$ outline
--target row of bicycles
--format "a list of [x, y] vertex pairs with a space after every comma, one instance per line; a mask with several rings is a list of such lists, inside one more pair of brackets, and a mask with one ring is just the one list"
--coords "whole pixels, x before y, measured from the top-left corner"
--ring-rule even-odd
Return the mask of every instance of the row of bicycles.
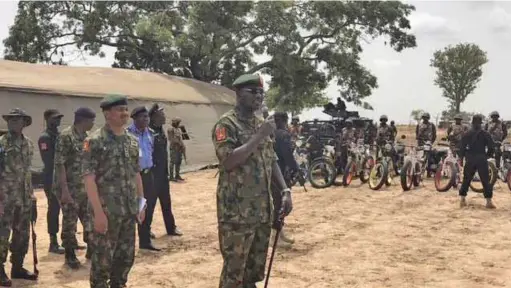
[[[406, 138], [403, 134], [400, 141], [388, 142], [381, 146], [379, 156], [375, 157], [371, 146], [360, 141], [356, 143], [352, 143], [348, 149], [348, 158], [344, 166], [336, 153], [332, 142], [322, 145], [322, 149], [311, 149], [309, 141], [302, 139], [296, 141], [295, 156], [300, 167], [299, 175], [303, 186], [303, 181], [309, 181], [314, 188], [322, 189], [333, 185], [340, 186], [348, 186], [358, 179], [362, 185], [367, 183], [371, 190], [379, 190], [386, 186], [391, 186], [397, 177], [403, 190], [408, 191], [423, 184], [424, 178], [433, 178], [436, 191], [445, 192], [457, 187], [462, 181], [462, 167], [457, 155], [451, 150], [444, 137], [435, 148], [430, 141], [425, 141], [422, 145], [414, 146], [408, 146], [403, 143]], [[502, 152], [502, 165], [498, 170], [494, 158], [489, 158], [490, 183], [494, 186], [498, 178], [506, 184], [511, 191], [511, 143], [497, 143], [497, 149]], [[482, 193], [483, 189], [477, 172], [470, 184], [471, 191]]]

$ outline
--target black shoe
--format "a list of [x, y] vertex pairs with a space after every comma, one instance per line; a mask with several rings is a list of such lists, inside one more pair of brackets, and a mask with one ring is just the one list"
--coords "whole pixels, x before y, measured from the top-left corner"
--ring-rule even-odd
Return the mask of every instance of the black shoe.
[[153, 251], [161, 251], [161, 249], [155, 247], [150, 243], [148, 244], [141, 244], [139, 245], [139, 249], [141, 249]]
[[17, 268], [13, 267], [11, 270], [11, 278], [14, 279], [19, 279], [35, 281], [38, 279], [38, 275], [35, 274], [29, 271], [22, 267]]
[[184, 234], [176, 227], [175, 226], [174, 230], [169, 233], [167, 233], [167, 235], [172, 236], [181, 236]]
[[65, 249], [59, 245], [56, 235], [51, 235], [50, 233], [50, 241], [49, 250], [47, 250], [51, 253], [58, 254], [63, 254], [65, 253]]
[[12, 286], [12, 282], [6, 274], [5, 269], [3, 265], [1, 265], [0, 268], [0, 287], [10, 287]]
[[72, 269], [75, 270], [79, 269], [81, 264], [79, 260], [77, 258], [74, 249], [66, 249], [65, 254], [65, 264]]
[[181, 181], [185, 181], [185, 179], [180, 176], [176, 176], [176, 180]]

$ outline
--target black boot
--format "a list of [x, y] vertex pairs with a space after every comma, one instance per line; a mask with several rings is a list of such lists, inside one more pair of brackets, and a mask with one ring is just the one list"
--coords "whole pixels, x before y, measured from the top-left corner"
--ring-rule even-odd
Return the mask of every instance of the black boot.
[[76, 256], [75, 251], [74, 249], [68, 249], [65, 249], [65, 264], [72, 269], [75, 270], [79, 269], [80, 265], [80, 263]]
[[169, 166], [169, 181], [176, 181], [174, 177], [174, 166], [176, 166], [172, 163], [170, 163]]
[[1, 265], [0, 268], [0, 286], [3, 287], [10, 287], [12, 286], [12, 282], [6, 274], [5, 270], [4, 265]]
[[51, 253], [60, 254], [64, 254], [65, 252], [64, 248], [61, 247], [58, 242], [57, 237], [56, 235], [51, 235], [50, 233], [50, 239], [49, 252]]
[[87, 260], [90, 260], [92, 257], [92, 247], [91, 249], [90, 245], [87, 245], [86, 255], [85, 256]]
[[180, 164], [176, 165], [176, 173], [175, 171], [176, 176], [175, 179], [179, 181], [183, 181], [186, 179], [183, 179], [180, 175], [180, 165], [178, 165]]
[[11, 270], [11, 278], [14, 279], [19, 279], [35, 281], [38, 279], [38, 276], [22, 267], [23, 266], [19, 266], [13, 265], [12, 269]]

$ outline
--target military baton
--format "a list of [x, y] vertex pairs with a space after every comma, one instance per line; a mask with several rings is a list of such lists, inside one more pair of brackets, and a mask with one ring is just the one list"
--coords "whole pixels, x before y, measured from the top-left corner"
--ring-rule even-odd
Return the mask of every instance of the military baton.
[[279, 214], [278, 224], [278, 229], [276, 229], [275, 239], [274, 240], [272, 248], [272, 251], [267, 271], [266, 276], [264, 288], [267, 288], [268, 286], [270, 276], [273, 262], [281, 231], [284, 225], [284, 218], [285, 218], [283, 209]]

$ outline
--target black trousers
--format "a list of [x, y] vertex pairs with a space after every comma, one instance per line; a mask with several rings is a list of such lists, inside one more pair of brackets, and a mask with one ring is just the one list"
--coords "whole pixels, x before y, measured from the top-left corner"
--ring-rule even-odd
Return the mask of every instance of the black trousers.
[[502, 156], [501, 145], [495, 145], [494, 155], [493, 155], [495, 159], [495, 163], [497, 168], [500, 168], [501, 160]]
[[476, 172], [479, 174], [480, 180], [483, 186], [484, 192], [484, 197], [487, 199], [491, 199], [493, 195], [493, 188], [489, 181], [489, 169], [487, 160], [486, 155], [476, 155], [472, 156], [467, 156], [464, 167], [464, 171], [463, 180], [459, 192], [459, 196], [466, 196], [468, 191], [469, 186]]
[[56, 235], [59, 231], [59, 222], [60, 210], [61, 208], [58, 200], [55, 194], [51, 190], [51, 185], [45, 185], [44, 191], [47, 199], [48, 204], [47, 211], [47, 227], [49, 235]]
[[277, 229], [278, 225], [278, 223], [277, 225], [279, 215], [282, 205], [282, 197], [280, 193], [281, 192], [275, 185], [271, 185], [271, 190], [273, 201], [273, 211], [272, 228]]
[[[156, 194], [155, 201], [156, 206], [156, 200], [159, 199], [167, 234], [171, 234], [174, 233], [176, 227], [175, 220], [172, 210], [172, 206], [169, 181], [165, 166], [160, 169], [156, 166], [153, 170], [155, 193]], [[149, 222], [149, 226], [151, 225], [153, 218], [153, 214], [149, 219], [146, 214], [146, 218]]]
[[143, 223], [138, 225], [139, 245], [145, 245], [151, 243], [150, 232], [150, 227], [155, 207], [156, 197], [155, 193], [153, 175], [150, 169], [146, 169], [140, 172], [141, 176], [143, 185], [144, 192], [144, 196], [147, 202], [146, 215]]

